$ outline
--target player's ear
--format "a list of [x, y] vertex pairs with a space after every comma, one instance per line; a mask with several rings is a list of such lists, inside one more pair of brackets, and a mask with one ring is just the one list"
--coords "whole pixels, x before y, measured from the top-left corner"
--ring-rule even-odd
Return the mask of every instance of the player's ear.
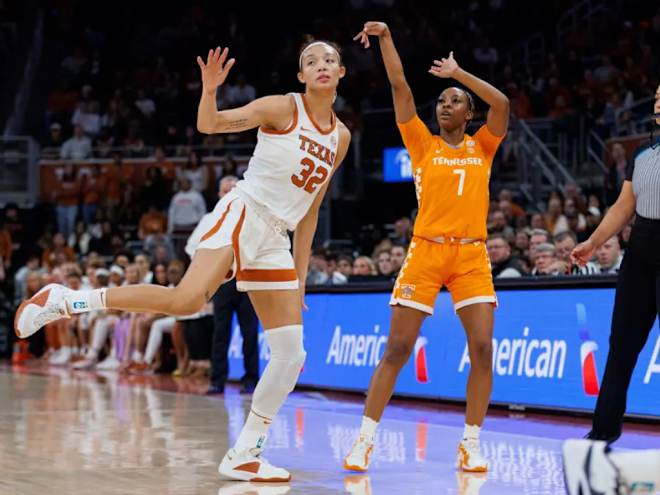
[[300, 83], [305, 84], [306, 82], [304, 76], [302, 72], [298, 72], [297, 75], [297, 77]]
[[340, 79], [344, 77], [346, 73], [346, 67], [342, 65], [340, 66], [339, 77]]

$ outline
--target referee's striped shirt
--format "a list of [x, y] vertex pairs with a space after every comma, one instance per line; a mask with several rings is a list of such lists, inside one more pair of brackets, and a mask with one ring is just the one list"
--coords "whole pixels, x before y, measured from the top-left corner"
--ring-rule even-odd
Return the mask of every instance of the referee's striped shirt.
[[655, 220], [660, 220], [660, 140], [656, 140], [652, 146], [650, 143], [639, 148], [636, 152], [627, 172], [626, 180], [632, 181], [632, 185], [636, 200], [636, 213], [642, 217]]

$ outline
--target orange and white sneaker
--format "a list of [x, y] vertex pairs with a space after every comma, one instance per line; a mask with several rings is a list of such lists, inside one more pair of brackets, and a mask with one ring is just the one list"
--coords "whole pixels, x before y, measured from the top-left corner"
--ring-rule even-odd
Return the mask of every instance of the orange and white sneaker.
[[481, 453], [479, 440], [470, 438], [471, 439], [464, 439], [459, 443], [457, 457], [457, 468], [466, 472], [488, 472], [488, 462]]
[[224, 476], [231, 479], [243, 481], [264, 482], [287, 482], [291, 480], [291, 475], [287, 470], [273, 466], [266, 459], [261, 456], [262, 448], [256, 448], [247, 449], [241, 452], [237, 451], [232, 448], [225, 455], [218, 468], [219, 473]]
[[63, 318], [70, 318], [66, 305], [65, 296], [70, 289], [58, 284], [49, 284], [36, 293], [33, 297], [21, 303], [16, 313], [14, 321], [14, 327], [16, 335], [20, 338], [26, 338], [37, 332], [41, 328], [47, 324]]
[[344, 460], [344, 469], [352, 471], [362, 472], [366, 472], [368, 469], [370, 458], [373, 451], [373, 441], [363, 435], [360, 435], [355, 442]]

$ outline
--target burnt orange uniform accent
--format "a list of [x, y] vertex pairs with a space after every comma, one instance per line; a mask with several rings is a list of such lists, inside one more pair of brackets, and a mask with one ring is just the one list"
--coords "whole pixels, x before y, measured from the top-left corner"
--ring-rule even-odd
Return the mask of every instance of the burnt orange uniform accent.
[[489, 183], [492, 160], [503, 137], [494, 136], [484, 124], [472, 137], [466, 134], [461, 145], [455, 148], [447, 143], [439, 136], [432, 135], [420, 118], [416, 116], [408, 122], [398, 125], [404, 143], [411, 157], [419, 207], [419, 212], [415, 223], [414, 234], [421, 237], [430, 238], [441, 236], [464, 238], [485, 239], [487, 235], [486, 227], [489, 203]]
[[276, 135], [284, 135], [289, 133], [294, 130], [297, 125], [298, 121], [298, 108], [294, 100], [294, 112], [293, 119], [289, 127], [283, 130], [270, 129], [263, 126], [260, 127], [260, 131], [267, 134]]
[[315, 119], [308, 105], [305, 94], [301, 94], [301, 98], [304, 106], [305, 111], [308, 117], [320, 134], [325, 135], [330, 134], [335, 128], [337, 119], [334, 110], [331, 114], [331, 125], [329, 129], [325, 130], [322, 129]]
[[251, 463], [246, 463], [238, 466], [234, 468], [235, 470], [249, 472], [256, 474], [259, 470], [260, 466], [260, 462], [249, 462]]
[[[489, 205], [489, 183], [492, 160], [503, 137], [494, 136], [484, 124], [473, 136], [465, 135], [461, 144], [455, 147], [448, 144], [439, 136], [434, 136], [416, 115], [408, 122], [398, 125], [405, 145], [411, 157], [419, 209], [414, 228], [414, 235], [404, 264], [397, 279], [390, 304], [399, 304], [432, 314], [435, 300], [443, 284], [448, 287], [456, 310], [474, 303], [496, 303], [490, 265], [485, 246], [487, 216]], [[475, 242], [459, 243], [470, 238]], [[445, 242], [438, 242], [441, 237]]]
[[203, 236], [200, 240], [201, 242], [209, 238], [215, 234], [221, 227], [231, 207], [232, 201], [227, 206], [225, 210], [216, 224], [207, 232]]
[[280, 282], [293, 281], [297, 280], [297, 273], [295, 269], [243, 269], [241, 265], [241, 261], [239, 240], [241, 231], [245, 218], [246, 212], [244, 207], [240, 217], [232, 235], [232, 244], [235, 256], [236, 264], [236, 280], [248, 282]]
[[240, 232], [245, 219], [246, 211], [244, 206], [243, 208], [239, 220], [232, 234], [232, 245], [234, 252], [236, 264], [237, 278], [241, 272], [241, 261], [239, 243]]

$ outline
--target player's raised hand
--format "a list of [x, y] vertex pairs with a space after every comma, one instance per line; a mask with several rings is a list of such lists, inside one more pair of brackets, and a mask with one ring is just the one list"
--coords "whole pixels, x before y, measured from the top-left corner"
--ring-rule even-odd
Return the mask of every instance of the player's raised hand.
[[358, 41], [363, 44], [364, 48], [370, 48], [370, 43], [368, 38], [370, 35], [377, 36], [383, 36], [389, 34], [389, 29], [386, 23], [380, 22], [366, 22], [364, 25], [363, 30], [358, 33], [352, 40]]
[[228, 74], [235, 62], [235, 58], [227, 59], [229, 49], [226, 46], [223, 51], [220, 46], [213, 50], [209, 50], [207, 57], [206, 64], [199, 55], [197, 58], [197, 62], [201, 70], [203, 89], [206, 92], [214, 91], [225, 81]]
[[593, 256], [594, 252], [596, 248], [591, 240], [588, 240], [577, 245], [570, 254], [570, 258], [573, 263], [581, 266], [585, 266], [588, 261], [590, 261]]
[[458, 63], [456, 61], [453, 56], [453, 51], [451, 51], [448, 58], [443, 58], [440, 60], [434, 60], [433, 65], [428, 72], [437, 77], [444, 78], [452, 78], [459, 69]]

